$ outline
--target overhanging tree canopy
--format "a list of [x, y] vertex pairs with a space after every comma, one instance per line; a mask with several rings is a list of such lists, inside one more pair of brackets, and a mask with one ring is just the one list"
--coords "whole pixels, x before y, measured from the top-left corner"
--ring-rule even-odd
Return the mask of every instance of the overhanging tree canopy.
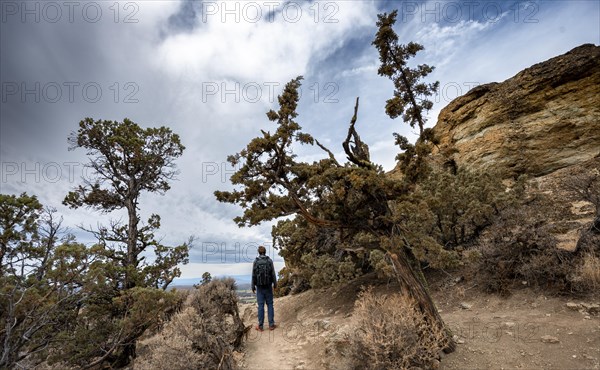
[[[280, 109], [276, 112], [272, 110], [267, 113], [269, 120], [278, 123], [274, 133], [262, 131], [262, 136], [255, 138], [240, 152], [227, 158], [231, 165], [242, 165], [231, 178], [232, 183], [242, 188], [231, 191], [216, 191], [215, 195], [219, 201], [238, 204], [244, 208], [244, 214], [234, 219], [239, 226], [250, 226], [294, 214], [302, 216], [308, 222], [319, 227], [338, 230], [338, 248], [350, 250], [372, 250], [377, 249], [386, 251], [404, 289], [418, 301], [421, 309], [435, 325], [445, 327], [422, 282], [413, 269], [416, 259], [411, 249], [421, 247], [408, 245], [399, 219], [402, 215], [394, 214], [389, 202], [398, 199], [409, 190], [405, 183], [393, 180], [384, 173], [382, 167], [371, 162], [369, 158], [368, 147], [360, 138], [355, 129], [358, 110], [358, 98], [355, 106], [347, 137], [342, 146], [350, 162], [340, 164], [331, 152], [309, 134], [302, 132], [300, 126], [296, 121], [299, 96], [297, 91], [300, 85], [301, 76], [287, 83], [279, 99]], [[291, 149], [294, 143], [318, 146], [327, 154], [326, 158], [309, 163], [299, 161]], [[454, 343], [449, 333], [446, 339], [447, 349], [452, 350]]]

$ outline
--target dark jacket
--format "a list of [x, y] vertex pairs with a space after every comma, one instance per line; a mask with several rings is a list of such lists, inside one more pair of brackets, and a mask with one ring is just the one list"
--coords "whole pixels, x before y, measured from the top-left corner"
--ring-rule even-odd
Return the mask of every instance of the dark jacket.
[[[268, 256], [264, 255], [258, 255], [257, 259], [262, 258], [260, 259], [265, 258], [269, 260], [271, 267], [271, 277], [272, 283], [275, 287], [277, 284], [277, 280], [273, 262]], [[251, 286], [253, 289], [256, 285], [257, 276], [256, 275], [255, 269], [256, 259], [253, 263], [252, 276]]]

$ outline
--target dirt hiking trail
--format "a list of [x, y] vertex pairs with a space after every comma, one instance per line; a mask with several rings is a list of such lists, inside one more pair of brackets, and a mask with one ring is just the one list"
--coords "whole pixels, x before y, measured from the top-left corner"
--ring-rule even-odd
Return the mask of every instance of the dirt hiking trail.
[[252, 370], [296, 369], [295, 370], [320, 368], [308, 360], [310, 357], [306, 347], [308, 343], [294, 314], [295, 309], [290, 309], [290, 303], [294, 303], [292, 297], [283, 297], [275, 299], [274, 305], [277, 328], [271, 331], [266, 329], [262, 332], [255, 330], [257, 322], [257, 310], [255, 304], [245, 304], [240, 306], [240, 311], [243, 315], [245, 325], [252, 325], [245, 344], [245, 354], [242, 364], [242, 368]]
[[[432, 283], [431, 288], [434, 299], [443, 318], [456, 335], [458, 346], [454, 353], [443, 355], [435, 369], [561, 369], [600, 369], [600, 319], [598, 306], [600, 296], [592, 296], [585, 298], [552, 297], [530, 288], [520, 289], [507, 298], [485, 293], [462, 283], [450, 284], [446, 282]], [[348, 362], [353, 325], [352, 318], [354, 301], [362, 286], [373, 285], [377, 294], [393, 294], [398, 292], [398, 286], [375, 281], [367, 277], [358, 279], [346, 286], [324, 290], [311, 290], [295, 295], [275, 299], [275, 320], [279, 327], [273, 331], [257, 332], [254, 328], [257, 322], [256, 304], [239, 305], [245, 324], [252, 326], [239, 363], [244, 370], [299, 370], [326, 369], [337, 370], [352, 368]], [[596, 307], [591, 313], [580, 307], [582, 303]]]

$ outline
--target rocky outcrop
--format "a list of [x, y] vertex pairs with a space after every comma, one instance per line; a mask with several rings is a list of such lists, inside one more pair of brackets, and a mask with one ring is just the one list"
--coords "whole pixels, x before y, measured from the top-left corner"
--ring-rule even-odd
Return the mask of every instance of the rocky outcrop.
[[459, 166], [477, 170], [492, 169], [507, 179], [514, 179], [523, 173], [531, 179], [530, 196], [543, 195], [553, 205], [552, 210], [541, 215], [551, 227], [551, 232], [557, 239], [559, 248], [576, 251], [584, 232], [596, 217], [594, 206], [574, 195], [567, 185], [600, 170], [600, 46], [585, 44], [559, 56], [525, 69], [506, 81], [478, 86], [452, 102], [441, 111], [437, 124], [433, 130], [440, 143], [437, 151], [436, 162], [442, 163], [452, 158]]
[[585, 44], [559, 56], [525, 69], [513, 77], [501, 83], [492, 83], [479, 86], [453, 101], [441, 111], [434, 132], [441, 141], [441, 152], [450, 153], [458, 165], [481, 169], [492, 167], [513, 178], [523, 173], [535, 177], [551, 173], [559, 169], [587, 161], [600, 153], [600, 46]]
[[557, 238], [557, 247], [566, 250], [575, 250], [585, 232], [594, 221], [596, 212], [593, 204], [582, 199], [572, 190], [573, 184], [582, 184], [588, 176], [600, 173], [600, 156], [589, 160], [557, 170], [549, 174], [531, 179], [530, 195], [541, 194], [551, 202], [552, 208], [545, 211], [542, 216], [551, 227], [549, 231]]

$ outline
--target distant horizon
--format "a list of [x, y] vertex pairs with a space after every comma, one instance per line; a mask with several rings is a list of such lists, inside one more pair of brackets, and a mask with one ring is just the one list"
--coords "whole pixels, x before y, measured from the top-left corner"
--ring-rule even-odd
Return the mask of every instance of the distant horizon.
[[[198, 277], [196, 278], [175, 278], [171, 284], [173, 286], [187, 286], [197, 284], [202, 280], [202, 277]], [[218, 275], [211, 278], [223, 278], [230, 277], [236, 280], [237, 283], [243, 283], [243, 284], [251, 282], [251, 275]]]

